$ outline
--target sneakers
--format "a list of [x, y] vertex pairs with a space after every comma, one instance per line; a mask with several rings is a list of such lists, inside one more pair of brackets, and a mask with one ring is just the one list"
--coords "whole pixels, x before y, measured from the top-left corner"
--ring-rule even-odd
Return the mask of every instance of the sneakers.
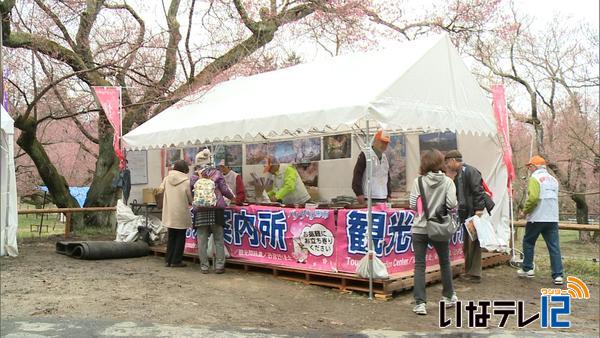
[[426, 304], [427, 303], [419, 303], [421, 304], [417, 304], [413, 309], [413, 312], [417, 314], [418, 315], [427, 315]]
[[554, 277], [553, 281], [555, 285], [563, 285], [563, 277], [559, 276], [555, 278]]
[[517, 272], [518, 276], [524, 278], [533, 278], [535, 275], [533, 270], [525, 271], [521, 269], [520, 268]]
[[456, 293], [453, 293], [451, 298], [450, 296], [450, 298], [443, 296], [441, 300], [442, 301], [445, 303], [445, 307], [448, 308], [454, 307], [455, 306], [457, 301], [458, 301], [458, 297], [457, 297]]

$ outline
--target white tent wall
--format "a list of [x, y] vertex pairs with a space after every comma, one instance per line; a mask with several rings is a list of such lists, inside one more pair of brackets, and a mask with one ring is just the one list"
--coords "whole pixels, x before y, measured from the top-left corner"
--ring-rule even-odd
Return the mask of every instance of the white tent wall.
[[[502, 153], [499, 142], [496, 136], [477, 135], [460, 133], [457, 136], [457, 146], [463, 155], [465, 163], [472, 165], [482, 172], [482, 176], [493, 192], [496, 206], [492, 213], [492, 222], [500, 239], [508, 244], [510, 236], [508, 191], [506, 186], [507, 178], [507, 172], [502, 160]], [[321, 200], [327, 200], [340, 195], [354, 196], [351, 186], [354, 165], [361, 150], [354, 140], [352, 146], [352, 158], [319, 161], [319, 179], [318, 194]], [[148, 185], [132, 185], [130, 200], [142, 201], [142, 189], [158, 187], [161, 181], [161, 170], [167, 171], [159, 150], [148, 150]], [[420, 158], [419, 134], [405, 134], [406, 146], [406, 189], [408, 193], [414, 180], [418, 175]], [[247, 189], [251, 189], [252, 172], [259, 177], [263, 176], [263, 165], [243, 165], [243, 179]], [[246, 149], [242, 147], [244, 159]]]
[[0, 187], [1, 191], [0, 202], [0, 256], [18, 256], [17, 237], [18, 224], [17, 205], [17, 195], [14, 156], [14, 122], [2, 106], [0, 121], [1, 126], [0, 137]]

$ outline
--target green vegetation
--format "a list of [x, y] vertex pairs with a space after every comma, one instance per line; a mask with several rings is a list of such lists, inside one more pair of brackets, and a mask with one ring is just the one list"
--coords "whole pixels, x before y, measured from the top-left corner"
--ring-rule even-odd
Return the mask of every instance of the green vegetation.
[[[563, 257], [564, 270], [566, 275], [573, 275], [583, 279], [584, 281], [596, 284], [600, 283], [600, 247], [594, 243], [582, 243], [579, 239], [579, 235], [578, 231], [568, 230], [560, 230], [560, 237], [561, 253]], [[536, 275], [543, 276], [545, 275], [550, 276], [550, 262], [546, 246], [542, 236], [540, 235], [536, 243], [534, 260], [536, 267]], [[516, 237], [516, 247], [522, 251], [522, 238], [524, 234], [524, 229], [520, 228]]]

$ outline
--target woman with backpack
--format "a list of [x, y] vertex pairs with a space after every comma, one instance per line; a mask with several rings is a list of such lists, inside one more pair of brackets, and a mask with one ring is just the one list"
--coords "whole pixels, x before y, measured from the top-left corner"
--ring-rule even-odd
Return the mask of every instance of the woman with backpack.
[[420, 176], [414, 181], [409, 200], [410, 207], [417, 212], [412, 228], [412, 236], [415, 260], [414, 273], [414, 283], [413, 292], [416, 305], [412, 311], [419, 315], [426, 315], [426, 287], [425, 276], [427, 247], [429, 243], [434, 247], [439, 258], [439, 262], [443, 288], [442, 299], [448, 308], [455, 305], [458, 299], [452, 285], [452, 272], [450, 263], [449, 238], [441, 239], [433, 235], [440, 225], [450, 219], [449, 214], [450, 210], [457, 207], [456, 189], [453, 181], [442, 172], [444, 161], [444, 155], [439, 151], [434, 149], [426, 151], [421, 157], [420, 170]]
[[182, 262], [185, 242], [186, 229], [191, 226], [191, 220], [189, 216], [189, 207], [192, 202], [192, 196], [190, 188], [188, 175], [189, 169], [187, 163], [183, 160], [179, 160], [174, 163], [173, 168], [163, 180], [158, 190], [159, 192], [163, 192], [162, 222], [168, 229], [168, 233], [167, 250], [165, 258], [165, 266], [170, 267], [184, 267], [187, 265]]
[[198, 243], [201, 273], [209, 273], [209, 261], [207, 252], [209, 236], [212, 232], [216, 255], [214, 267], [217, 274], [225, 273], [224, 232], [224, 210], [226, 203], [224, 198], [233, 199], [234, 195], [228, 187], [224, 178], [220, 171], [211, 164], [211, 155], [209, 149], [204, 149], [196, 155], [195, 162], [195, 172], [190, 181], [190, 188], [192, 186], [194, 211], [194, 225], [197, 229]]

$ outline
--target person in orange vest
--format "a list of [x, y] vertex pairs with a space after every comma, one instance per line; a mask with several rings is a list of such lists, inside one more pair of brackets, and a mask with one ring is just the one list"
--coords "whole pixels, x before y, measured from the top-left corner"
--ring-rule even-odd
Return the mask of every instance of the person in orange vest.
[[563, 268], [561, 256], [558, 227], [559, 215], [558, 199], [559, 183], [553, 176], [547, 172], [545, 159], [540, 156], [533, 156], [527, 165], [531, 175], [528, 182], [527, 198], [524, 208], [521, 212], [521, 216], [527, 216], [527, 222], [523, 239], [523, 251], [524, 257], [522, 268], [517, 271], [519, 277], [533, 278], [534, 274], [533, 263], [535, 244], [540, 233], [545, 240], [549, 253], [551, 266], [552, 278], [555, 285], [563, 285]]

